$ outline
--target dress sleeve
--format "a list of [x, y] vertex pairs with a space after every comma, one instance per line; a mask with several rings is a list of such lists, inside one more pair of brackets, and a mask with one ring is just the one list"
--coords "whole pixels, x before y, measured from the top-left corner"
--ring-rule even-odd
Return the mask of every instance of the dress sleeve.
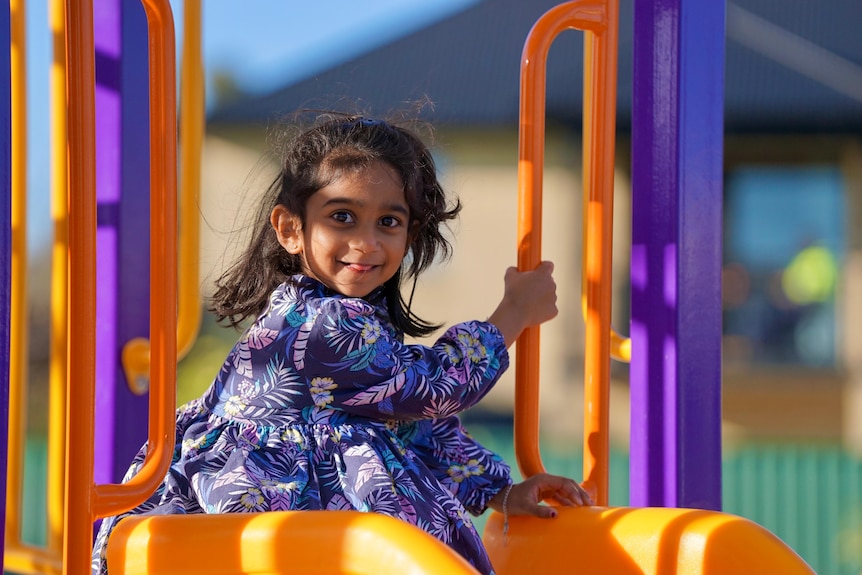
[[457, 415], [445, 418], [411, 423], [400, 426], [397, 433], [406, 446], [419, 458], [438, 480], [460, 500], [467, 511], [476, 516], [484, 512], [490, 499], [512, 481], [510, 468], [499, 455], [486, 448], [473, 438], [462, 425]]
[[357, 299], [334, 299], [326, 303], [308, 325], [304, 351], [298, 365], [305, 373], [313, 402], [319, 408], [331, 408], [374, 419], [414, 420], [445, 417], [462, 411], [476, 404], [493, 386], [508, 366], [508, 352], [502, 335], [495, 326], [487, 322], [471, 321], [450, 327], [431, 347], [400, 342], [390, 327], [382, 322], [371, 305]]

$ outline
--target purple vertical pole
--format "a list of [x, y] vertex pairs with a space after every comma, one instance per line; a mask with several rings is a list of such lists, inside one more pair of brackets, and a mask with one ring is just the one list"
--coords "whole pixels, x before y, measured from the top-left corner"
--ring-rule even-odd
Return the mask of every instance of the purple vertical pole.
[[[144, 285], [148, 286], [148, 150], [146, 136], [143, 145], [130, 146], [130, 133], [140, 129], [147, 133], [147, 109], [146, 88], [146, 35], [136, 47], [132, 45], [125, 29], [127, 19], [144, 16], [139, 2], [135, 3], [138, 13], [125, 0], [97, 0], [94, 5], [94, 22], [96, 57], [97, 216], [97, 247], [98, 251], [97, 284], [98, 291], [96, 376], [97, 380], [95, 479], [97, 483], [112, 483], [120, 480], [131, 459], [146, 437], [147, 397], [134, 394], [126, 383], [120, 360], [124, 343], [129, 339], [128, 333], [148, 337], [148, 291], [145, 286], [143, 297], [126, 295], [123, 290], [130, 277]], [[144, 75], [144, 89], [128, 85], [127, 78]], [[143, 52], [143, 69], [129, 52]], [[133, 174], [128, 174], [129, 157], [134, 158], [131, 162]], [[130, 181], [136, 183], [130, 190], [125, 185]], [[144, 168], [140, 171], [141, 155]]]
[[[122, 198], [120, 209], [120, 261], [119, 280], [120, 306], [118, 312], [117, 355], [129, 340], [140, 337], [149, 338], [150, 312], [149, 307], [150, 287], [150, 198], [148, 28], [146, 13], [141, 0], [122, 0], [117, 3], [122, 6], [122, 57], [121, 88], [122, 96], [121, 173]], [[117, 458], [114, 468], [116, 482], [120, 479], [147, 437], [148, 415], [148, 396], [135, 395], [131, 392], [122, 369], [118, 368], [116, 377], [123, 391], [115, 416], [122, 427], [122, 435], [115, 437]]]
[[[7, 79], [0, 93], [0, 161], [0, 444], [2, 451], [0, 458], [0, 510], [4, 519], [6, 515], [6, 481], [8, 466], [7, 456], [9, 412], [10, 374], [11, 268], [12, 249], [11, 240], [11, 65], [11, 46], [10, 11], [9, 4], [0, 9], [0, 51], [4, 52], [0, 60], [0, 77]], [[5, 519], [0, 525], [0, 552], [4, 552], [0, 557], [5, 556]]]
[[720, 288], [721, 257], [725, 0], [634, 0], [634, 62], [632, 126], [632, 313], [630, 501], [633, 506], [658, 506], [721, 509], [721, 311]]

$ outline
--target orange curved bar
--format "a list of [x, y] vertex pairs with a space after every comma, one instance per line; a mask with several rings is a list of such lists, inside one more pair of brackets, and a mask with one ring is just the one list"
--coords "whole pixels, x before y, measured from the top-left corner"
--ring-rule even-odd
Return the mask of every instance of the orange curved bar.
[[177, 274], [176, 121], [175, 38], [173, 17], [168, 0], [143, 0], [148, 21], [150, 90], [150, 314], [150, 380], [156, 383], [150, 389], [149, 408], [148, 453], [138, 474], [124, 484], [106, 484], [95, 486], [93, 510], [97, 518], [114, 515], [131, 508], [144, 501], [163, 479], [169, 468], [175, 443], [176, 360], [177, 354], [176, 316], [177, 302]]
[[38, 575], [60, 575], [63, 571], [62, 556], [54, 550], [23, 544], [10, 545], [10, 541], [7, 540], [4, 556], [4, 564], [5, 572]]
[[[205, 121], [204, 116], [205, 92], [201, 51], [201, 0], [185, 0], [183, 10], [183, 46], [181, 64], [180, 109], [180, 187], [179, 280], [177, 326], [177, 357], [178, 361], [187, 355], [193, 346], [199, 332], [202, 314], [199, 284], [200, 222], [198, 210], [200, 178], [201, 152]], [[145, 338], [134, 338], [124, 345], [121, 358], [128, 385], [134, 393], [143, 394], [149, 390], [150, 342]]]
[[[527, 38], [522, 56], [520, 110], [518, 266], [522, 270], [534, 268], [541, 260], [542, 173], [544, 156], [545, 74], [548, 49], [558, 34], [569, 28], [585, 31], [584, 78], [584, 191], [588, 194], [585, 218], [589, 241], [586, 252], [587, 296], [585, 382], [585, 437], [584, 470], [585, 484], [598, 504], [606, 504], [608, 483], [608, 436], [609, 356], [613, 170], [616, 86], [617, 27], [618, 13], [616, 0], [574, 0], [551, 9], [537, 21]], [[518, 340], [516, 354], [515, 440], [516, 457], [523, 475], [530, 476], [544, 471], [539, 450], [539, 327], [525, 330]]]
[[[186, 575], [252, 574], [269, 575], [275, 574], [424, 575], [476, 575], [477, 571], [452, 549], [429, 534], [403, 521], [380, 514], [351, 511], [282, 511], [257, 513], [233, 513], [209, 515], [171, 515], [156, 517], [132, 516], [121, 521], [112, 533], [107, 550], [108, 571], [113, 575], [153, 575], [182, 573]], [[189, 549], [212, 549], [218, 552], [190, 553]]]
[[762, 526], [740, 516], [708, 510], [676, 508], [654, 508], [560, 507], [558, 517], [552, 521], [526, 516], [510, 517], [508, 534], [503, 535], [503, 515], [495, 512], [488, 519], [483, 539], [498, 575], [520, 575], [526, 573], [610, 573], [616, 575], [659, 575], [676, 574], [699, 575], [760, 575], [766, 573], [780, 573], [784, 575], [815, 575], [813, 569], [789, 546]]

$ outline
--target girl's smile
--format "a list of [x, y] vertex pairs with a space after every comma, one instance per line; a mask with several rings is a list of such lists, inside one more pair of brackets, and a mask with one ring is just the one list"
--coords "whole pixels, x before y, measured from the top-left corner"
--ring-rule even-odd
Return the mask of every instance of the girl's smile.
[[397, 271], [407, 251], [409, 243], [409, 211], [400, 177], [394, 169], [384, 162], [378, 161], [358, 171], [346, 172], [327, 186], [314, 193], [307, 201], [304, 227], [284, 206], [278, 205], [273, 211], [271, 218], [282, 246], [290, 253], [302, 255], [306, 274], [320, 281], [335, 291], [350, 297], [363, 297], [390, 279]]

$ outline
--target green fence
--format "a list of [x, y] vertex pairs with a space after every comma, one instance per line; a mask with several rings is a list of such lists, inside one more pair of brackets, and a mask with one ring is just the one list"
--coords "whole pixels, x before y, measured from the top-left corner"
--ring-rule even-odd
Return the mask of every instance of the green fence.
[[[749, 445], [725, 454], [723, 465], [723, 495], [724, 511], [745, 517], [760, 524], [781, 538], [807, 561], [819, 575], [862, 575], [862, 460], [834, 447], [786, 445]], [[34, 440], [27, 448], [22, 539], [33, 544], [44, 544], [45, 506], [44, 502], [45, 444]], [[582, 474], [581, 447], [556, 444], [542, 445], [543, 462], [549, 472], [579, 478]], [[499, 453], [516, 468], [512, 444], [512, 427], [493, 425], [470, 425], [471, 432], [478, 440]], [[628, 486], [629, 468], [627, 455], [619, 451], [611, 451], [609, 497], [611, 506], [628, 506]], [[484, 527], [485, 516], [476, 521], [480, 529]]]
[[779, 445], [752, 445], [726, 454], [723, 463], [723, 494], [724, 510], [751, 519], [773, 532], [800, 554], [820, 575], [862, 575], [862, 460], [834, 447]]

